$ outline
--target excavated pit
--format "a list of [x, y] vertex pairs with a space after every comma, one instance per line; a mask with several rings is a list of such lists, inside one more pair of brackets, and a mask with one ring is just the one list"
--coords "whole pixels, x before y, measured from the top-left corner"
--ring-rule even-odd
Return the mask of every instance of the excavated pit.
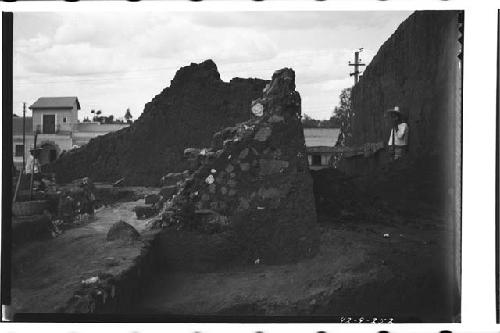
[[[87, 225], [73, 229], [49, 243], [38, 243], [17, 253], [16, 283], [15, 287], [16, 305], [20, 312], [98, 313], [128, 313], [143, 295], [142, 290], [147, 289], [155, 276], [162, 276], [161, 272], [210, 272], [238, 267], [245, 270], [255, 264], [265, 268], [270, 264], [295, 263], [314, 257], [318, 250], [319, 241], [311, 177], [308, 169], [301, 121], [300, 96], [295, 90], [295, 73], [286, 68], [275, 73], [271, 81], [255, 99], [242, 107], [241, 114], [252, 114], [247, 121], [215, 133], [210, 147], [200, 151], [195, 158], [185, 162], [194, 168], [181, 174], [171, 173], [162, 178], [161, 201], [150, 207], [161, 207], [159, 217], [153, 217], [144, 224], [133, 215], [131, 207], [137, 211], [137, 203], [122, 202], [99, 211], [95, 220]], [[120, 223], [118, 217], [139, 229], [140, 239], [124, 243], [105, 241], [107, 228]], [[35, 265], [29, 260], [31, 250], [51, 255], [53, 260], [45, 269], [42, 261]], [[78, 255], [72, 253], [75, 247], [82, 247], [81, 254], [89, 258], [84, 266], [79, 263]], [[73, 255], [76, 261], [61, 271], [60, 264]], [[69, 281], [60, 289], [53, 283], [61, 277]], [[33, 282], [42, 289], [33, 294], [28, 289]], [[32, 281], [32, 276], [42, 276], [42, 284]], [[124, 209], [130, 209], [130, 216], [124, 217]], [[153, 196], [145, 196], [144, 203]]]
[[[169, 87], [152, 101], [136, 126], [119, 134], [95, 141], [61, 162], [60, 167], [71, 168], [84, 156], [92, 156], [98, 171], [96, 178], [114, 179], [125, 176], [130, 182], [163, 183], [164, 202], [159, 217], [150, 220], [151, 229], [141, 230], [141, 241], [129, 246], [108, 245], [96, 250], [112, 250], [126, 258], [120, 266], [107, 267], [105, 259], [96, 255], [87, 233], [73, 232], [78, 245], [86, 245], [84, 254], [98, 260], [98, 267], [87, 262], [83, 265], [90, 272], [73, 272], [53, 281], [41, 263], [33, 264], [43, 278], [35, 283], [47, 288], [35, 295], [27, 288], [29, 277], [18, 281], [18, 294], [29, 296], [44, 312], [87, 313], [110, 313], [124, 315], [150, 315], [165, 319], [205, 316], [226, 321], [266, 318], [295, 319], [337, 321], [342, 317], [363, 318], [370, 322], [442, 322], [460, 321], [459, 275], [455, 272], [457, 228], [450, 221], [449, 193], [439, 185], [450, 162], [442, 163], [447, 153], [433, 154], [434, 148], [424, 136], [412, 134], [417, 147], [427, 154], [420, 156], [417, 150], [411, 151], [412, 158], [403, 163], [391, 163], [383, 151], [370, 156], [346, 159], [340, 164], [343, 170], [308, 171], [300, 119], [300, 98], [295, 90], [293, 71], [286, 69], [276, 72], [269, 86], [263, 80], [235, 80], [223, 84], [210, 61], [182, 69]], [[418, 98], [419, 69], [403, 75], [389, 71], [392, 59], [402, 53], [401, 69], [406, 70], [442, 54], [452, 63], [455, 45], [441, 43], [453, 30], [454, 12], [413, 14], [383, 46], [354, 93], [357, 118], [351, 143], [359, 145], [387, 139], [382, 116], [371, 112], [406, 99], [426, 102], [425, 113], [430, 113], [432, 97]], [[189, 124], [195, 117], [184, 112], [175, 113], [175, 107], [200, 111], [207, 100], [209, 109], [231, 110], [233, 117], [214, 126], [208, 125], [203, 140], [177, 141], [174, 160], [166, 160], [143, 172], [140, 163], [151, 164], [150, 156], [127, 153], [123, 159], [101, 157], [110, 153], [104, 145], [126, 147], [134, 135], [146, 136], [148, 145], [155, 141], [146, 132], [148, 125], [156, 136], [168, 118], [174, 135], [185, 135], [174, 129], [180, 124], [175, 118]], [[455, 79], [455, 74], [444, 67], [439, 80], [428, 80], [425, 91], [437, 91]], [[103, 283], [82, 287], [79, 279], [91, 277], [100, 271], [111, 275], [101, 274]], [[444, 89], [440, 103], [451, 117], [449, 106], [454, 101]], [[55, 253], [75, 240], [60, 238], [49, 250]], [[49, 273], [58, 271], [71, 256], [60, 255], [59, 265], [48, 265]], [[434, 134], [447, 124], [441, 115], [428, 115], [436, 121]], [[203, 129], [211, 115], [198, 112], [201, 121], [191, 129]], [[433, 45], [419, 48], [419, 57], [410, 56], [414, 45], [422, 45], [424, 39]], [[425, 133], [425, 122], [410, 123], [410, 127]], [[245, 93], [225, 98], [233, 93], [237, 82]], [[113, 168], [125, 171], [111, 172], [102, 165], [111, 161]], [[88, 170], [82, 170], [70, 175], [62, 172], [61, 177], [76, 177]], [[52, 297], [51, 293], [60, 292], [61, 305]], [[79, 289], [68, 302], [65, 296], [70, 295], [73, 287]], [[108, 210], [106, 218], [115, 218], [116, 212]], [[426, 38], [430, 30], [441, 38]], [[100, 227], [97, 234], [104, 239], [105, 233]], [[170, 147], [166, 138], [161, 145]], [[59, 282], [64, 294], [55, 287]], [[186, 147], [189, 158], [183, 160]], [[132, 224], [142, 222], [130, 218]], [[142, 148], [133, 146], [132, 152]]]
[[[346, 175], [336, 170], [312, 171], [320, 235], [320, 245], [317, 254], [312, 258], [272, 265], [262, 264], [230, 264], [224, 261], [215, 262], [218, 244], [215, 237], [194, 232], [181, 232], [177, 242], [171, 244], [171, 252], [181, 257], [172, 258], [170, 266], [161, 266], [165, 261], [159, 263], [160, 270], [151, 279], [132, 312], [179, 318], [183, 316], [214, 316], [220, 320], [231, 321], [233, 316], [251, 318], [284, 318], [290, 320], [297, 316], [337, 321], [343, 316], [376, 318], [398, 322], [446, 322], [454, 319], [459, 308], [459, 299], [448, 261], [454, 250], [450, 243], [455, 231], [447, 226], [442, 203], [431, 201], [440, 191], [428, 192], [426, 183], [437, 175], [428, 172], [431, 168], [420, 163], [421, 174], [408, 183], [410, 195], [397, 186], [412, 170], [398, 165], [379, 178]], [[430, 196], [429, 200], [411, 205], [422, 192]], [[186, 253], [197, 254], [198, 258], [186, 257]], [[173, 250], [181, 246], [183, 251]], [[228, 249], [220, 245], [219, 250]]]
[[[214, 315], [227, 319], [227, 315], [250, 316], [304, 316], [351, 317], [355, 320], [362, 316], [370, 323], [377, 316], [379, 322], [451, 322], [460, 320], [460, 273], [457, 265], [459, 254], [459, 223], [457, 219], [455, 194], [460, 192], [456, 158], [458, 149], [456, 135], [458, 128], [460, 76], [459, 72], [458, 11], [416, 12], [407, 19], [381, 48], [353, 93], [353, 105], [356, 116], [348, 142], [365, 150], [356, 156], [344, 158], [339, 165], [340, 169], [313, 172], [315, 204], [319, 224], [320, 244], [317, 254], [311, 258], [271, 266], [263, 264], [223, 266], [224, 261], [198, 269], [203, 259], [195, 264], [176, 268], [155, 277], [143, 299], [137, 303], [137, 312], [176, 315]], [[399, 104], [409, 115], [411, 148], [408, 160], [394, 163], [385, 151], [370, 151], [370, 147], [381, 147], [387, 139], [388, 129], [383, 110]], [[208, 252], [218, 253], [216, 242], [206, 241], [213, 246]], [[432, 137], [444, 133], [443, 141]]]

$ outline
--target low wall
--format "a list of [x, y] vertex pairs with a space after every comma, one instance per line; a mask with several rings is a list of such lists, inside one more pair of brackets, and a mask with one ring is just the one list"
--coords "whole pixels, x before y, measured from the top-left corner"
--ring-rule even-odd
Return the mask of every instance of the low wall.
[[82, 284], [81, 288], [75, 291], [73, 297], [63, 306], [58, 311], [62, 313], [85, 314], [122, 314], [133, 313], [133, 308], [136, 301], [140, 298], [143, 287], [155, 272], [158, 266], [158, 244], [157, 231], [152, 231], [141, 234], [144, 244], [139, 255], [128, 268], [124, 269], [121, 274], [114, 276], [109, 275], [99, 276], [99, 282], [86, 286]]

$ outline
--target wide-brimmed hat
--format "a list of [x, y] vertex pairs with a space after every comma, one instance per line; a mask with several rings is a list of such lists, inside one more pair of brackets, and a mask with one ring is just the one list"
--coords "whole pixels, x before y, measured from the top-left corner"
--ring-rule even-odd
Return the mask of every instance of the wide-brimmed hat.
[[404, 116], [403, 115], [399, 107], [400, 106], [395, 106], [391, 108], [387, 110], [386, 109], [386, 114], [390, 115], [394, 114], [400, 117]]
[[35, 153], [39, 153], [44, 149], [40, 148], [31, 148], [30, 151], [30, 153], [34, 154]]

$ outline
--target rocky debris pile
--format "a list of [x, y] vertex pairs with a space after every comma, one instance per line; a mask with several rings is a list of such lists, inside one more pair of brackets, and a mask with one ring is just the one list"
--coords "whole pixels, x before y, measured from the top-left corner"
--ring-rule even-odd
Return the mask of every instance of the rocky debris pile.
[[117, 291], [115, 277], [108, 273], [99, 272], [97, 275], [81, 280], [80, 288], [76, 290], [70, 300], [55, 311], [57, 312], [64, 313], [93, 313], [103, 308], [105, 303], [112, 303], [116, 295]]
[[17, 197], [17, 201], [12, 205], [13, 219], [13, 244], [18, 245], [35, 240], [44, 239], [58, 236], [63, 230], [88, 221], [93, 216], [96, 205], [95, 187], [89, 178], [85, 177], [63, 187], [47, 187], [43, 190], [37, 191], [33, 193], [33, 200], [29, 200], [29, 193], [20, 192]]
[[147, 195], [146, 195], [144, 199], [145, 199], [145, 204], [149, 204], [153, 205], [160, 201], [160, 199], [161, 199], [159, 194], [149, 194]]
[[[144, 205], [138, 205], [133, 208], [133, 211], [136, 215], [137, 219], [148, 219], [158, 215], [166, 205], [185, 183], [186, 178], [190, 175], [189, 171], [182, 173], [170, 173], [161, 178], [161, 184], [164, 185], [159, 192], [144, 194]], [[157, 219], [154, 221], [148, 221], [148, 227], [152, 229], [160, 228], [162, 224], [161, 220]]]
[[137, 218], [140, 219], [146, 219], [154, 216], [158, 214], [159, 211], [157, 207], [153, 204], [151, 205], [139, 205], [135, 207], [133, 211], [135, 212]]
[[134, 241], [140, 238], [140, 235], [136, 229], [133, 226], [121, 220], [112, 225], [107, 234], [106, 239], [108, 241], [122, 240], [123, 241]]
[[[187, 171], [177, 178], [178, 194], [165, 204], [162, 216], [163, 225], [186, 230], [196, 230], [208, 233], [224, 233], [231, 244], [240, 246], [240, 254], [247, 262], [268, 263], [286, 262], [313, 256], [318, 248], [318, 235], [312, 181], [308, 166], [301, 120], [301, 101], [299, 93], [295, 89], [295, 74], [293, 70], [286, 68], [274, 73], [272, 80], [264, 89], [263, 96], [252, 102], [251, 110], [253, 115], [250, 120], [222, 130], [213, 135], [211, 148], [199, 149], [187, 149], [185, 153], [192, 164], [200, 166], [193, 172]], [[164, 177], [163, 182], [173, 180], [175, 176]], [[166, 186], [176, 186], [170, 183]]]
[[57, 219], [63, 224], [71, 224], [93, 216], [96, 208], [96, 198], [95, 194], [96, 190], [91, 179], [86, 177], [73, 181], [71, 185], [66, 187], [60, 191], [58, 191], [59, 197], [57, 211]]
[[127, 128], [93, 139], [86, 145], [78, 149], [69, 151], [46, 168], [55, 173], [58, 183], [65, 183], [77, 178], [89, 176], [96, 181], [113, 182], [122, 179], [121, 185], [137, 185], [156, 186], [161, 176], [167, 172], [179, 172], [189, 167], [188, 162], [182, 158], [184, 147], [209, 145], [212, 134], [229, 125], [249, 119], [251, 115], [249, 108], [251, 101], [259, 96], [267, 81], [262, 80], [234, 78], [229, 82], [222, 81], [215, 64], [211, 59], [198, 64], [194, 64], [179, 69], [170, 85], [145, 105], [144, 111], [137, 121]]

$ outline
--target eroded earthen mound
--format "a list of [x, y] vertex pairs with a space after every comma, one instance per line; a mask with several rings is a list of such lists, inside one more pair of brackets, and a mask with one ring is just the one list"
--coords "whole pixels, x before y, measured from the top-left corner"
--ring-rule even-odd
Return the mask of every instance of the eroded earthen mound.
[[167, 171], [172, 172], [182, 171], [188, 167], [182, 157], [184, 146], [208, 146], [213, 133], [227, 126], [250, 118], [250, 102], [259, 96], [267, 81], [262, 80], [234, 78], [228, 83], [221, 80], [214, 61], [208, 60], [204, 62], [184, 67], [177, 72], [169, 87], [165, 89], [150, 102], [145, 105], [144, 111], [140, 118], [128, 128], [91, 140], [88, 144], [77, 150], [68, 152], [48, 167], [48, 171], [56, 172], [57, 182], [68, 182], [74, 179], [88, 176], [97, 181], [107, 181], [112, 182], [125, 177], [125, 185], [157, 185], [161, 176]]
[[172, 201], [166, 203], [166, 209], [163, 215], [164, 226], [215, 233], [225, 234], [228, 241], [239, 248], [238, 255], [254, 263], [271, 263], [291, 261], [301, 258], [313, 256], [317, 250], [318, 238], [312, 181], [309, 171], [301, 122], [301, 102], [299, 93], [295, 89], [295, 74], [293, 70], [286, 68], [274, 73], [272, 81], [264, 90], [263, 96], [252, 103], [252, 119], [216, 133], [211, 148], [203, 149], [194, 157], [201, 165], [185, 182], [182, 189]]

